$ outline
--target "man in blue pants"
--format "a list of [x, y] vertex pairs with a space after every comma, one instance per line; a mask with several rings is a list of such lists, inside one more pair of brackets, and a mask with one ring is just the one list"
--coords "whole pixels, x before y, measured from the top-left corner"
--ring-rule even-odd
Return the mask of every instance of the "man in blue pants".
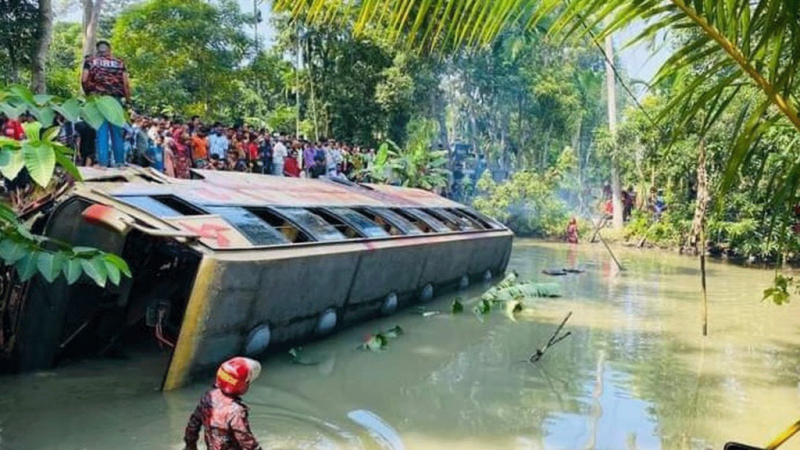
[[[105, 95], [113, 97], [120, 101], [123, 97], [130, 105], [130, 84], [125, 64], [122, 60], [112, 55], [109, 41], [101, 40], [97, 42], [95, 55], [87, 55], [84, 62], [81, 80], [84, 92], [88, 95]], [[114, 161], [117, 166], [125, 164], [125, 152], [122, 128], [105, 121], [97, 131], [96, 146], [97, 163], [101, 166], [106, 167], [110, 166], [109, 149], [109, 139], [112, 143]]]

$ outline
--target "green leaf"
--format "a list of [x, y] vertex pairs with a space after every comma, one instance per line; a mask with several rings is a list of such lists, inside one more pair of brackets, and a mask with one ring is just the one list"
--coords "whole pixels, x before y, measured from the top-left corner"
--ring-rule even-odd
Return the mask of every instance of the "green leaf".
[[38, 270], [47, 281], [51, 283], [58, 277], [62, 270], [64, 259], [63, 255], [59, 254], [52, 254], [48, 252], [40, 252], [38, 256], [37, 265]]
[[49, 184], [54, 172], [56, 160], [55, 151], [51, 146], [43, 142], [34, 143], [24, 143], [22, 152], [24, 157], [26, 167], [32, 179], [40, 186], [45, 187]]
[[74, 246], [72, 250], [74, 254], [84, 256], [82, 257], [94, 256], [100, 254], [100, 252], [97, 248], [78, 246]]
[[24, 257], [28, 251], [26, 245], [15, 241], [11, 239], [5, 239], [0, 242], [0, 257], [8, 264], [12, 264]]
[[108, 122], [119, 127], [123, 127], [126, 123], [125, 112], [118, 100], [109, 96], [100, 96], [93, 99], [99, 111]]
[[38, 95], [34, 95], [34, 100], [37, 105], [42, 106], [46, 105], [47, 104], [52, 101], [55, 97], [56, 96], [45, 94], [36, 94]]
[[27, 281], [37, 273], [37, 267], [38, 257], [37, 252], [32, 251], [28, 251], [23, 258], [19, 259], [14, 265], [18, 272], [18, 275], [21, 281]]
[[18, 225], [18, 220], [16, 214], [10, 205], [0, 202], [0, 222], [5, 222], [9, 224]]
[[4, 136], [0, 136], [0, 149], [17, 149], [21, 148], [21, 142], [17, 140]]
[[121, 280], [121, 276], [120, 269], [115, 266], [115, 265], [111, 263], [106, 260], [105, 266], [108, 276], [109, 281], [114, 285], [119, 285]]
[[100, 287], [105, 287], [107, 282], [108, 274], [105, 263], [102, 257], [95, 257], [91, 259], [80, 259], [81, 266], [84, 272]]
[[[57, 164], [61, 166], [64, 170], [76, 180], [80, 181], [82, 178], [80, 171], [74, 163], [70, 157], [69, 157], [61, 151], [55, 150], [55, 159]], [[60, 146], [56, 146], [57, 149]]]
[[81, 116], [85, 121], [89, 125], [96, 130], [102, 126], [104, 122], [104, 117], [98, 109], [95, 103], [91, 102], [87, 102], [81, 109]]
[[10, 180], [14, 180], [24, 166], [25, 162], [22, 150], [12, 150], [6, 149], [1, 151], [0, 152], [0, 173], [6, 178]]
[[458, 314], [463, 312], [464, 310], [463, 304], [458, 300], [460, 299], [455, 299], [452, 304], [451, 307], [451, 313], [454, 314]]
[[34, 96], [31, 91], [24, 87], [19, 85], [14, 85], [9, 90], [12, 94], [16, 96], [21, 100], [31, 106], [36, 106], [36, 101]]
[[132, 275], [128, 265], [123, 259], [116, 255], [108, 253], [104, 255], [107, 262], [113, 265], [127, 277], [131, 277]]
[[44, 141], [51, 142], [55, 140], [56, 139], [61, 128], [60, 126], [52, 126], [54, 127], [47, 128], [42, 137], [43, 142]]
[[31, 112], [35, 116], [44, 128], [51, 127], [55, 119], [55, 111], [50, 107], [45, 107], [41, 108], [30, 108]]
[[34, 241], [35, 237], [31, 234], [29, 230], [23, 226], [18, 226], [15, 231], [20, 235], [20, 236], [29, 241]]
[[479, 320], [483, 321], [483, 316], [491, 312], [491, 301], [483, 299], [473, 308], [473, 312]]
[[9, 103], [2, 102], [4, 103], [0, 103], [0, 112], [1, 112], [11, 119], [16, 120], [29, 108], [25, 104], [15, 106]]
[[22, 125], [25, 135], [27, 141], [31, 143], [37, 143], [40, 141], [40, 137], [42, 126], [42, 124], [37, 122], [29, 122]]
[[60, 105], [55, 105], [51, 107], [60, 114], [65, 117], [66, 120], [70, 122], [76, 122], [80, 119], [81, 111], [81, 106], [80, 102], [76, 99], [70, 99]]
[[73, 258], [71, 259], [67, 259], [62, 268], [63, 272], [68, 284], [72, 285], [79, 279], [82, 272], [82, 265], [80, 259]]

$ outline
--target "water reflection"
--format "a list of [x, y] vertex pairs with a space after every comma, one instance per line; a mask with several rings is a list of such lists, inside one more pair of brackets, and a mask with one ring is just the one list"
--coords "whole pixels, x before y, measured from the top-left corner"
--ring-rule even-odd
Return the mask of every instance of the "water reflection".
[[[719, 449], [727, 439], [762, 445], [796, 418], [800, 359], [800, 315], [795, 304], [779, 308], [760, 302], [760, 293], [773, 274], [714, 263], [709, 269], [710, 338], [700, 337], [699, 282], [695, 260], [658, 252], [615, 249], [627, 270], [619, 272], [602, 247], [547, 245], [524, 241], [517, 243], [510, 265], [524, 278], [560, 283], [564, 298], [531, 302], [515, 324], [500, 314], [491, 314], [483, 324], [470, 315], [423, 317], [406, 312], [340, 333], [334, 338], [306, 347], [304, 358], [322, 362], [315, 366], [292, 365], [282, 354], [266, 359], [264, 373], [247, 397], [254, 429], [269, 449], [388, 449], [386, 441], [351, 418], [354, 411], [368, 411], [394, 430], [406, 449]], [[178, 449], [187, 417], [208, 383], [200, 383], [178, 393], [162, 394], [152, 390], [161, 380], [144, 365], [132, 362], [100, 361], [43, 375], [5, 378], [0, 396], [0, 449]], [[365, 333], [400, 324], [407, 332], [380, 355], [355, 349]], [[544, 344], [569, 310], [574, 312], [566, 328], [573, 336], [553, 347], [535, 366], [524, 361]], [[585, 274], [544, 279], [543, 268], [585, 267]], [[464, 294], [467, 312], [481, 292], [477, 289]], [[452, 297], [442, 299], [434, 305], [446, 311]], [[791, 442], [784, 448], [800, 448], [800, 442]]]

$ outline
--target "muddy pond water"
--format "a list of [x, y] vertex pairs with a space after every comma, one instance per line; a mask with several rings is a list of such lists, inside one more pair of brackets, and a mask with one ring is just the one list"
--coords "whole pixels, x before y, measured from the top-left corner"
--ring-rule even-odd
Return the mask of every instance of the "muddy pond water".
[[[559, 283], [562, 298], [529, 300], [514, 322], [498, 311], [479, 321], [470, 311], [485, 287], [479, 286], [437, 299], [425, 308], [444, 313], [424, 316], [411, 309], [343, 331], [330, 338], [304, 347], [300, 359], [312, 365], [293, 364], [287, 354], [273, 354], [263, 360], [264, 370], [244, 400], [251, 406], [250, 420], [265, 449], [486, 449], [721, 449], [728, 439], [762, 446], [800, 416], [800, 301], [780, 307], [761, 302], [761, 295], [774, 273], [719, 263], [709, 263], [710, 336], [701, 337], [699, 267], [696, 259], [652, 251], [616, 249], [627, 270], [618, 272], [602, 246], [572, 246], [517, 240], [509, 268], [518, 271], [521, 279]], [[201, 380], [180, 392], [158, 393], [163, 356], [152, 355], [120, 360], [89, 361], [48, 372], [0, 378], [0, 450], [182, 449], [182, 435], [186, 420], [211, 380]], [[357, 349], [365, 334], [399, 325], [406, 331], [379, 354]], [[549, 339], [559, 322], [570, 310], [574, 313], [565, 328], [572, 335], [549, 349], [537, 364], [524, 361]], [[582, 267], [586, 273], [561, 277], [544, 277], [543, 268]], [[463, 298], [465, 313], [451, 316], [449, 307], [455, 297]], [[781, 448], [800, 450], [800, 437]]]

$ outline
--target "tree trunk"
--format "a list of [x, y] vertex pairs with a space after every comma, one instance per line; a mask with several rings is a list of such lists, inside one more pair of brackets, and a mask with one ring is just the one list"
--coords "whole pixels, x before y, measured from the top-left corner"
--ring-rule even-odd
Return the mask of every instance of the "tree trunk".
[[33, 60], [31, 79], [31, 87], [32, 91], [38, 94], [42, 94], [46, 92], [47, 88], [46, 83], [46, 63], [51, 40], [53, 20], [52, 0], [39, 0], [39, 8], [38, 41], [36, 47], [36, 53]]
[[613, 51], [613, 44], [611, 35], [608, 35], [605, 40], [605, 50], [607, 55], [606, 68], [608, 115], [609, 129], [613, 146], [611, 162], [611, 175], [613, 214], [613, 225], [615, 230], [620, 230], [624, 227], [623, 216], [623, 209], [618, 165], [616, 152], [617, 148], [616, 135], [617, 128], [616, 107], [616, 89], [614, 68], [611, 62], [614, 60]]
[[704, 253], [704, 248], [698, 248], [698, 238], [702, 232], [706, 216], [709, 200], [707, 181], [706, 160], [706, 153], [703, 139], [701, 137], [697, 170], [697, 191], [696, 206], [688, 244], [693, 250], [696, 255], [698, 251]]
[[83, 56], [93, 55], [95, 50], [95, 44], [97, 40], [97, 32], [101, 11], [105, 0], [83, 0]]
[[18, 65], [16, 61], [18, 60], [16, 51], [16, 47], [13, 45], [8, 45], [5, 50], [7, 51], [8, 55], [8, 67], [6, 76], [8, 77], [9, 84], [17, 84], [19, 77], [19, 69]]
[[446, 109], [446, 104], [444, 94], [441, 89], [437, 87], [433, 96], [434, 108], [434, 112], [438, 125], [439, 142], [448, 153], [448, 159], [451, 155], [451, 151], [447, 126]]

